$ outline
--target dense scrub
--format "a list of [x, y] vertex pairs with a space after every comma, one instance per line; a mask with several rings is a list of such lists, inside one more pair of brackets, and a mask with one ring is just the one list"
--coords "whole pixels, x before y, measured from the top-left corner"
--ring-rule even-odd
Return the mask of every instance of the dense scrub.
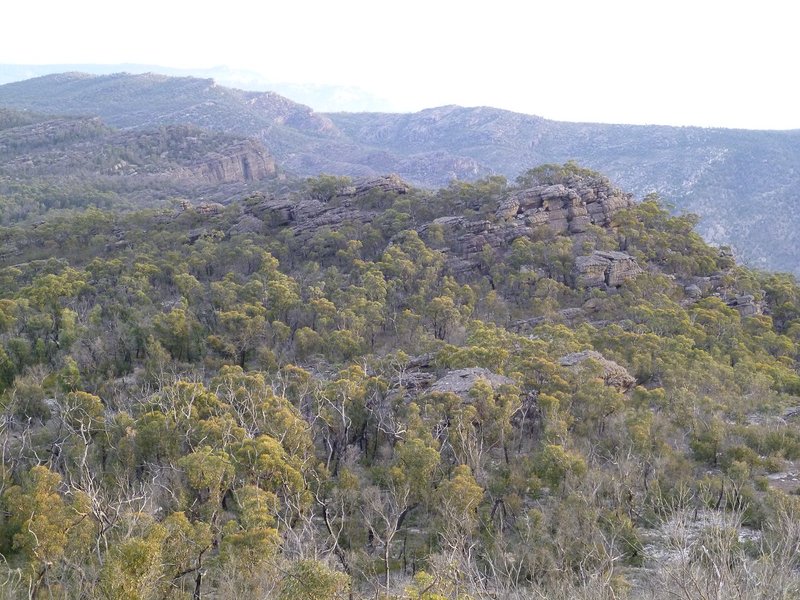
[[[0, 246], [16, 248], [0, 268], [0, 395], [2, 438], [0, 544], [3, 597], [168, 598], [604, 598], [788, 598], [800, 593], [797, 559], [799, 501], [792, 488], [769, 478], [800, 460], [800, 433], [790, 417], [800, 391], [797, 363], [800, 332], [800, 288], [792, 277], [737, 268], [726, 254], [701, 242], [690, 217], [672, 217], [652, 198], [616, 215], [613, 228], [591, 227], [580, 236], [555, 235], [546, 228], [499, 251], [486, 246], [479, 270], [456, 276], [448, 259], [457, 249], [440, 229], [421, 226], [444, 214], [490, 220], [498, 200], [516, 189], [499, 177], [438, 191], [374, 192], [359, 200], [377, 219], [317, 230], [304, 239], [278, 223], [236, 232], [259, 198], [245, 198], [215, 212], [172, 209], [121, 213], [92, 209], [0, 230]], [[580, 288], [572, 276], [576, 256], [596, 250], [626, 251], [645, 271], [617, 288]], [[592, 174], [570, 165], [532, 170], [518, 184], [559, 183]], [[334, 202], [347, 180], [326, 177], [310, 180], [291, 194]], [[450, 373], [479, 373], [464, 392], [435, 384]], [[727, 298], [751, 296], [758, 313], [745, 317]], [[588, 349], [603, 355], [574, 364], [561, 359]], [[627, 372], [620, 380], [608, 375], [608, 363]]]

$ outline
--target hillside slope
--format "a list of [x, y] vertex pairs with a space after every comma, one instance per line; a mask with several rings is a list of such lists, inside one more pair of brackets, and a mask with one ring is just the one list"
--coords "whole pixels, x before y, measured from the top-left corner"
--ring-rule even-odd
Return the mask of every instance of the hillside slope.
[[597, 172], [570, 164], [531, 169], [511, 187], [497, 178], [430, 191], [390, 175], [364, 180], [322, 176], [212, 207], [194, 199], [154, 211], [76, 210], [0, 229], [0, 576], [7, 597], [56, 597], [217, 598], [463, 600], [697, 598], [697, 590], [728, 591], [756, 600], [795, 597], [800, 590], [798, 555], [800, 440], [800, 286], [790, 276], [749, 271], [699, 238], [690, 216], [671, 216], [651, 199], [640, 203]]
[[0, 109], [0, 196], [4, 197], [0, 211], [0, 224], [46, 212], [49, 208], [68, 208], [89, 205], [143, 207], [172, 196], [201, 195], [209, 199], [225, 199], [277, 176], [274, 158], [255, 140], [185, 125], [168, 125], [157, 128], [120, 131], [107, 126], [98, 117], [51, 117], [9, 109]]

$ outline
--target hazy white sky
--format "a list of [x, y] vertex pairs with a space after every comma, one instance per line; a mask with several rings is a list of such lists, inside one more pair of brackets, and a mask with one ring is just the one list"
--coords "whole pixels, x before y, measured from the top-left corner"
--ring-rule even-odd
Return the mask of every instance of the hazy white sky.
[[4, 5], [0, 34], [0, 64], [143, 63], [177, 67], [209, 67], [221, 65], [260, 72], [269, 81], [354, 86], [387, 100], [392, 109], [405, 111], [446, 104], [488, 105], [560, 120], [788, 129], [800, 127], [800, 85], [796, 61], [800, 58], [799, 5], [792, 1], [642, 0], [482, 0], [406, 0], [399, 2], [348, 0], [265, 0], [210, 2], [169, 0], [122, 2], [86, 0], [10, 0]]

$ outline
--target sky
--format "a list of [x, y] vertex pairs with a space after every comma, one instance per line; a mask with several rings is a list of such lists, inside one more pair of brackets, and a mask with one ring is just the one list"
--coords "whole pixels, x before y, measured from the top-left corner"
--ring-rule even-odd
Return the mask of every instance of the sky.
[[800, 56], [800, 36], [796, 32], [800, 6], [791, 1], [643, 0], [481, 0], [405, 0], [401, 2], [350, 0], [229, 0], [211, 3], [157, 0], [118, 3], [90, 0], [39, 0], [35, 2], [10, 1], [4, 6], [0, 34], [0, 64], [135, 63], [199, 69], [223, 66], [257, 74], [265, 81], [300, 87], [309, 85], [341, 87], [345, 104], [349, 93], [356, 107], [359, 93], [377, 108], [407, 112], [439, 105], [490, 106], [566, 121], [677, 125], [761, 129], [800, 129], [800, 84], [795, 63]]

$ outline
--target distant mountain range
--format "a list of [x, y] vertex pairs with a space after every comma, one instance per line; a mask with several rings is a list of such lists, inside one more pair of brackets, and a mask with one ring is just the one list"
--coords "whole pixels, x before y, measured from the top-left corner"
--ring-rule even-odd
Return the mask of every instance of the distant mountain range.
[[411, 114], [373, 113], [321, 113], [272, 92], [251, 92], [219, 86], [211, 79], [144, 74], [92, 75], [65, 72], [0, 86], [0, 106], [48, 114], [97, 116], [113, 127], [135, 131], [171, 125], [188, 125], [256, 139], [274, 156], [279, 168], [298, 175], [328, 174], [370, 176], [394, 172], [415, 185], [440, 186], [454, 179], [469, 181], [496, 174], [512, 178], [538, 164], [572, 160], [608, 174], [617, 184], [641, 196], [655, 191], [677, 208], [701, 215], [700, 231], [710, 242], [731, 244], [742, 259], [754, 266], [800, 272], [800, 131], [759, 131], [657, 126], [611, 125], [561, 122], [490, 108], [438, 107]]
[[124, 72], [134, 74], [156, 73], [177, 77], [213, 78], [220, 85], [256, 91], [272, 91], [291, 98], [297, 102], [312, 106], [321, 111], [392, 111], [392, 103], [363, 89], [353, 86], [330, 85], [314, 83], [295, 83], [271, 79], [257, 72], [220, 66], [205, 68], [174, 68], [151, 64], [125, 63], [123, 64], [61, 64], [39, 65], [0, 64], [0, 85], [29, 79], [55, 73], [76, 72], [98, 75], [106, 75]]

